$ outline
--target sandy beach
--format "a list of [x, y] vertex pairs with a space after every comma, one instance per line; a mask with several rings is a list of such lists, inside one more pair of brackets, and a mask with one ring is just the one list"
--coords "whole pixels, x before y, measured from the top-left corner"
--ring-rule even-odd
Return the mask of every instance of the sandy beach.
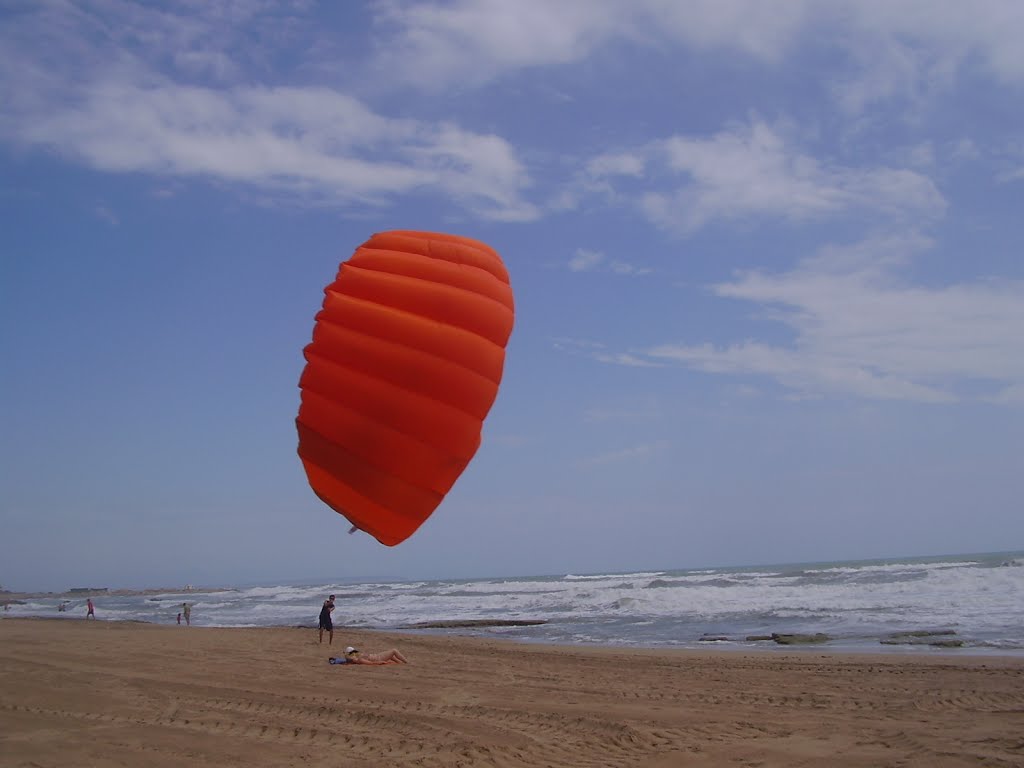
[[[318, 644], [315, 629], [218, 629], [79, 620], [3, 619], [0, 623], [0, 766], [82, 766], [610, 766], [1024, 766], [1024, 659], [938, 654], [857, 656], [808, 651], [758, 653], [630, 650], [522, 645], [481, 639], [393, 635], [340, 629], [332, 646]], [[412, 660], [408, 666], [330, 666], [326, 659], [350, 643], [369, 653], [397, 646]]]

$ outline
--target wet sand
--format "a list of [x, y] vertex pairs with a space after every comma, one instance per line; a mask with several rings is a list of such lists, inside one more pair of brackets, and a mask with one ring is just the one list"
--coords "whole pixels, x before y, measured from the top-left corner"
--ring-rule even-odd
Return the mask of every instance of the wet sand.
[[[625, 650], [514, 644], [500, 641], [338, 630], [332, 646], [320, 645], [312, 629], [219, 629], [95, 621], [0, 619], [0, 766], [293, 766], [608, 766], [666, 768], [677, 766], [865, 766], [1024, 766], [1024, 659], [924, 652], [911, 655], [843, 655], [815, 650], [758, 652]], [[397, 646], [413, 663], [380, 667], [327, 664], [348, 643], [370, 653]]]

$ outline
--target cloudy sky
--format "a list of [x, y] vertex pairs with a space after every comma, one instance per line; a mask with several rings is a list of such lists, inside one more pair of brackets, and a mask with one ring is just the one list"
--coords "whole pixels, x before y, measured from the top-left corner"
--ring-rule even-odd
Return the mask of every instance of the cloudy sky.
[[[1021, 549], [1024, 541], [1024, 7], [1018, 0], [558, 0], [347, 3], [261, 0], [183, 0], [172, 2], [4, 0], [0, 10], [0, 584], [19, 589], [511, 575], [769, 563]], [[502, 253], [512, 277], [518, 311], [502, 387], [476, 459], [434, 516], [411, 540], [390, 549], [359, 533], [312, 495], [295, 452], [299, 373], [323, 289], [343, 260], [373, 232], [396, 228], [439, 230], [480, 238]]]

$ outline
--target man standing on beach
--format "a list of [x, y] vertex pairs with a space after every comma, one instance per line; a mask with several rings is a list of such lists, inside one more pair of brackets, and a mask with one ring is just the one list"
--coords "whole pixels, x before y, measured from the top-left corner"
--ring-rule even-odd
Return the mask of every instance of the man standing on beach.
[[333, 624], [331, 615], [335, 607], [334, 603], [335, 599], [335, 595], [331, 594], [328, 599], [324, 601], [319, 617], [319, 641], [322, 645], [323, 634], [325, 630], [329, 632], [329, 644], [333, 644]]
[[95, 619], [96, 618], [94, 609], [94, 605], [91, 598], [87, 598], [87, 614], [86, 619], [91, 618]]
[[186, 625], [190, 627], [190, 619], [191, 609], [190, 605], [185, 601], [182, 605], [182, 613], [185, 619]]

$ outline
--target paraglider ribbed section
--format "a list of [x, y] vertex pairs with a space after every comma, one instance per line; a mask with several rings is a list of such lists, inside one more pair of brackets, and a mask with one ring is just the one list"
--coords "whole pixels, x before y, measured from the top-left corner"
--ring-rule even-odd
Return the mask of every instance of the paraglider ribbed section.
[[495, 399], [502, 376], [505, 348], [514, 323], [514, 304], [507, 271], [497, 252], [477, 240], [438, 233], [395, 231], [375, 234], [341, 265], [335, 281], [326, 287], [322, 311], [317, 316], [311, 344], [305, 349], [306, 365], [299, 383], [302, 398], [297, 420], [298, 452], [313, 490], [324, 502], [389, 547], [407, 539], [430, 516], [478, 450], [483, 422]]

